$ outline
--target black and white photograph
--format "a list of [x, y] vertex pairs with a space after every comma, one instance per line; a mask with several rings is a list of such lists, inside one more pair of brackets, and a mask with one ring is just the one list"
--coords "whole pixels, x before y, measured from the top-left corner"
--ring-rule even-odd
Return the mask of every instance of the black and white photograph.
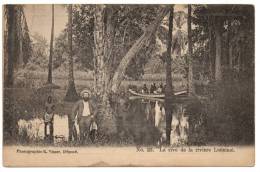
[[209, 166], [254, 166], [255, 149], [255, 5], [223, 4], [3, 4], [2, 29], [3, 106], [3, 161], [5, 166]]

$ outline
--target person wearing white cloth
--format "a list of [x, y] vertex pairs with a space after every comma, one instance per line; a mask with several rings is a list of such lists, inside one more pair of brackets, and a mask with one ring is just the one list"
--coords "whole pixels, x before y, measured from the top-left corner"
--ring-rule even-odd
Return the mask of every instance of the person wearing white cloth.
[[81, 143], [84, 143], [85, 139], [89, 136], [91, 124], [92, 124], [95, 118], [96, 114], [94, 110], [93, 104], [90, 99], [90, 92], [87, 90], [83, 90], [81, 93], [81, 95], [82, 99], [81, 99], [75, 103], [75, 104], [72, 111], [72, 116], [71, 118], [74, 122], [76, 118], [78, 121], [80, 133], [80, 139]]

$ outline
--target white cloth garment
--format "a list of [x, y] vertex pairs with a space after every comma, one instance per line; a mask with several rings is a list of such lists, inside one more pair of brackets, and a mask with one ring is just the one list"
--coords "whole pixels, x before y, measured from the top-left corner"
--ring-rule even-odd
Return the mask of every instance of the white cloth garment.
[[187, 130], [188, 132], [189, 126], [188, 117], [182, 116], [181, 115], [180, 123], [179, 128], [180, 126], [180, 137], [183, 141], [187, 142], [188, 141], [187, 138], [188, 140], [188, 135]]
[[91, 123], [90, 127], [90, 131], [95, 130], [99, 129], [98, 128], [97, 123], [95, 121]]
[[53, 117], [53, 113], [50, 113], [50, 114], [46, 112], [44, 118], [44, 122], [52, 122]]
[[179, 135], [177, 131], [177, 128], [179, 124], [179, 122], [178, 118], [174, 115], [172, 117], [171, 130], [172, 128], [170, 138], [170, 144], [173, 145], [178, 144], [179, 139]]
[[54, 144], [59, 144], [65, 141], [68, 141], [69, 133], [69, 126], [68, 122], [69, 120], [68, 115], [59, 115], [55, 114], [54, 116], [53, 123], [53, 132], [54, 140]]
[[90, 114], [90, 112], [89, 103], [84, 101], [83, 102], [84, 105], [83, 112], [82, 116], [89, 116]]
[[155, 127], [159, 127], [159, 125], [163, 118], [164, 115], [165, 117], [165, 112], [164, 107], [161, 106], [163, 105], [159, 105], [158, 101], [156, 101], [155, 108]]

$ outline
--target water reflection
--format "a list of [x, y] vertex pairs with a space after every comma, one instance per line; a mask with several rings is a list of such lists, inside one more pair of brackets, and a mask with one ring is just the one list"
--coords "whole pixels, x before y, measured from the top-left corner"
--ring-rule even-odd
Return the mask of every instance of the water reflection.
[[[132, 113], [135, 123], [133, 126], [135, 129], [135, 134], [138, 135], [138, 131], [142, 136], [142, 132], [146, 134], [152, 134], [151, 140], [146, 140], [142, 143], [139, 139], [139, 144], [145, 144], [145, 142], [152, 144], [164, 144], [166, 141], [166, 121], [164, 104], [163, 99], [152, 99], [146, 100], [141, 98], [135, 97], [130, 98], [132, 112], [128, 113], [131, 115]], [[171, 139], [170, 141], [171, 145], [187, 144], [188, 140], [189, 121], [184, 104], [179, 103], [175, 103], [173, 106], [173, 110], [171, 126], [172, 130], [171, 131]], [[141, 131], [141, 128], [145, 128], [150, 131]], [[137, 130], [140, 126], [140, 131]], [[145, 118], [145, 120], [142, 119]]]
[[[135, 144], [140, 145], [160, 145], [166, 143], [166, 120], [164, 104], [163, 99], [151, 99], [133, 98], [127, 99], [119, 99], [117, 108], [116, 109], [116, 113], [118, 137], [124, 137], [129, 140], [133, 140]], [[186, 115], [186, 110], [183, 104], [173, 104], [173, 110], [171, 127], [172, 127], [170, 144], [173, 145], [187, 144], [188, 140], [189, 119]], [[44, 140], [44, 123], [43, 119], [39, 118], [33, 118], [35, 119], [28, 120], [20, 119], [18, 122], [18, 126], [20, 142], [22, 142], [27, 139], [31, 142], [38, 142]], [[54, 144], [60, 144], [64, 143], [68, 141], [69, 126], [68, 125], [68, 116], [55, 114], [54, 117], [54, 134], [53, 132], [54, 140], [53, 138]], [[75, 125], [76, 129], [77, 129], [77, 124]]]
[[[32, 118], [34, 119], [26, 120], [22, 119], [18, 120], [18, 124], [17, 122], [18, 128], [19, 142], [22, 143], [26, 143], [30, 142], [31, 143], [35, 143], [43, 141], [45, 139], [44, 128], [44, 120], [41, 118]], [[65, 115], [61, 116], [55, 113], [53, 121], [53, 125], [54, 129], [53, 132], [54, 140], [53, 138], [54, 144], [56, 144], [63, 143], [68, 141], [68, 135], [69, 131], [68, 124], [68, 115]]]

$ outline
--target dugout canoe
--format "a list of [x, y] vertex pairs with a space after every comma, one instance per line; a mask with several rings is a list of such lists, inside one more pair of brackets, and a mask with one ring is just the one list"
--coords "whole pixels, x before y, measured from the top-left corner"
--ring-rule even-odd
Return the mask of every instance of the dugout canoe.
[[[136, 91], [129, 89], [129, 92], [135, 96], [145, 97], [150, 98], [163, 98], [166, 96], [163, 94], [147, 94], [137, 93]], [[187, 92], [187, 90], [181, 90], [183, 91], [178, 91], [174, 92], [174, 94], [175, 96], [180, 95], [186, 94]]]

